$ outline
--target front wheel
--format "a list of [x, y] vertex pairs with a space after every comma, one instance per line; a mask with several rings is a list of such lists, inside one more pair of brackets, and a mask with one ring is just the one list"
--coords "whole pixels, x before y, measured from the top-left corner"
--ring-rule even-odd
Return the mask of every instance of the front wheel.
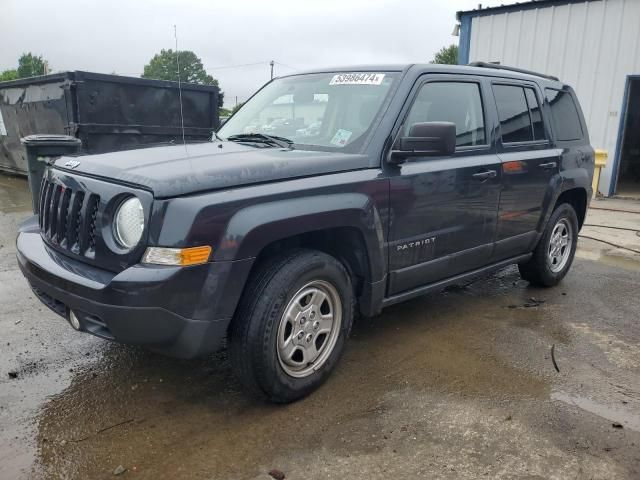
[[229, 350], [232, 366], [238, 378], [248, 390], [257, 395], [275, 402], [290, 402], [306, 396], [322, 384], [338, 362], [351, 327], [353, 315], [353, 291], [350, 278], [345, 268], [338, 260], [322, 252], [307, 250], [299, 250], [271, 259], [260, 267], [247, 287], [231, 326], [229, 338]]
[[573, 261], [577, 245], [579, 227], [576, 212], [570, 204], [563, 203], [556, 208], [550, 218], [532, 257], [525, 263], [518, 265], [522, 278], [535, 285], [542, 286], [553, 286], [559, 283], [567, 273]]

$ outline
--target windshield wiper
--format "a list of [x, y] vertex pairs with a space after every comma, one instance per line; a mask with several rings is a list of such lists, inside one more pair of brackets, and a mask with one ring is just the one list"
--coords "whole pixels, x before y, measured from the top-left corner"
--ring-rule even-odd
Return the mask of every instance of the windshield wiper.
[[269, 144], [276, 145], [282, 148], [288, 148], [292, 149], [293, 141], [287, 138], [278, 136], [274, 136], [260, 133], [249, 133], [245, 134], [238, 134], [227, 137], [227, 141], [242, 142], [260, 142]]

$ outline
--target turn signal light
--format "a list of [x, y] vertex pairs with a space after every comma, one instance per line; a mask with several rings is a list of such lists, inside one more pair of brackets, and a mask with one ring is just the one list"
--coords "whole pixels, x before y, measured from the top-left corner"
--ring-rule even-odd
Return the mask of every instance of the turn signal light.
[[198, 246], [200, 247], [181, 248], [174, 248], [152, 247], [147, 248], [141, 262], [149, 264], [185, 266], [194, 265], [205, 263], [209, 260], [212, 249], [210, 246]]

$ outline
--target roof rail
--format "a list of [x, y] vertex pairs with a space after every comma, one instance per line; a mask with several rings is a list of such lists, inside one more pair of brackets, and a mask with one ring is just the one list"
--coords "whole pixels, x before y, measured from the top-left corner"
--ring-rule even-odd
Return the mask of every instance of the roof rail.
[[560, 81], [558, 77], [553, 76], [535, 72], [529, 70], [506, 66], [498, 64], [483, 62], [472, 62], [467, 65], [469, 66], [487, 68], [509, 71], [532, 75], [545, 78], [551, 80]]

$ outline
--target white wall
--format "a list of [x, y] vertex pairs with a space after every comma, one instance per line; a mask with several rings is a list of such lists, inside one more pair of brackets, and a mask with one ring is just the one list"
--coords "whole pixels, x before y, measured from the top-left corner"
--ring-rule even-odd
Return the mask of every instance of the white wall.
[[640, 74], [640, 0], [600, 0], [478, 17], [472, 19], [469, 61], [498, 61], [502, 64], [528, 69], [556, 76], [575, 89], [586, 118], [592, 145], [596, 148], [603, 148], [609, 152], [609, 160], [600, 180], [600, 192], [608, 194], [610, 185], [627, 74]]

